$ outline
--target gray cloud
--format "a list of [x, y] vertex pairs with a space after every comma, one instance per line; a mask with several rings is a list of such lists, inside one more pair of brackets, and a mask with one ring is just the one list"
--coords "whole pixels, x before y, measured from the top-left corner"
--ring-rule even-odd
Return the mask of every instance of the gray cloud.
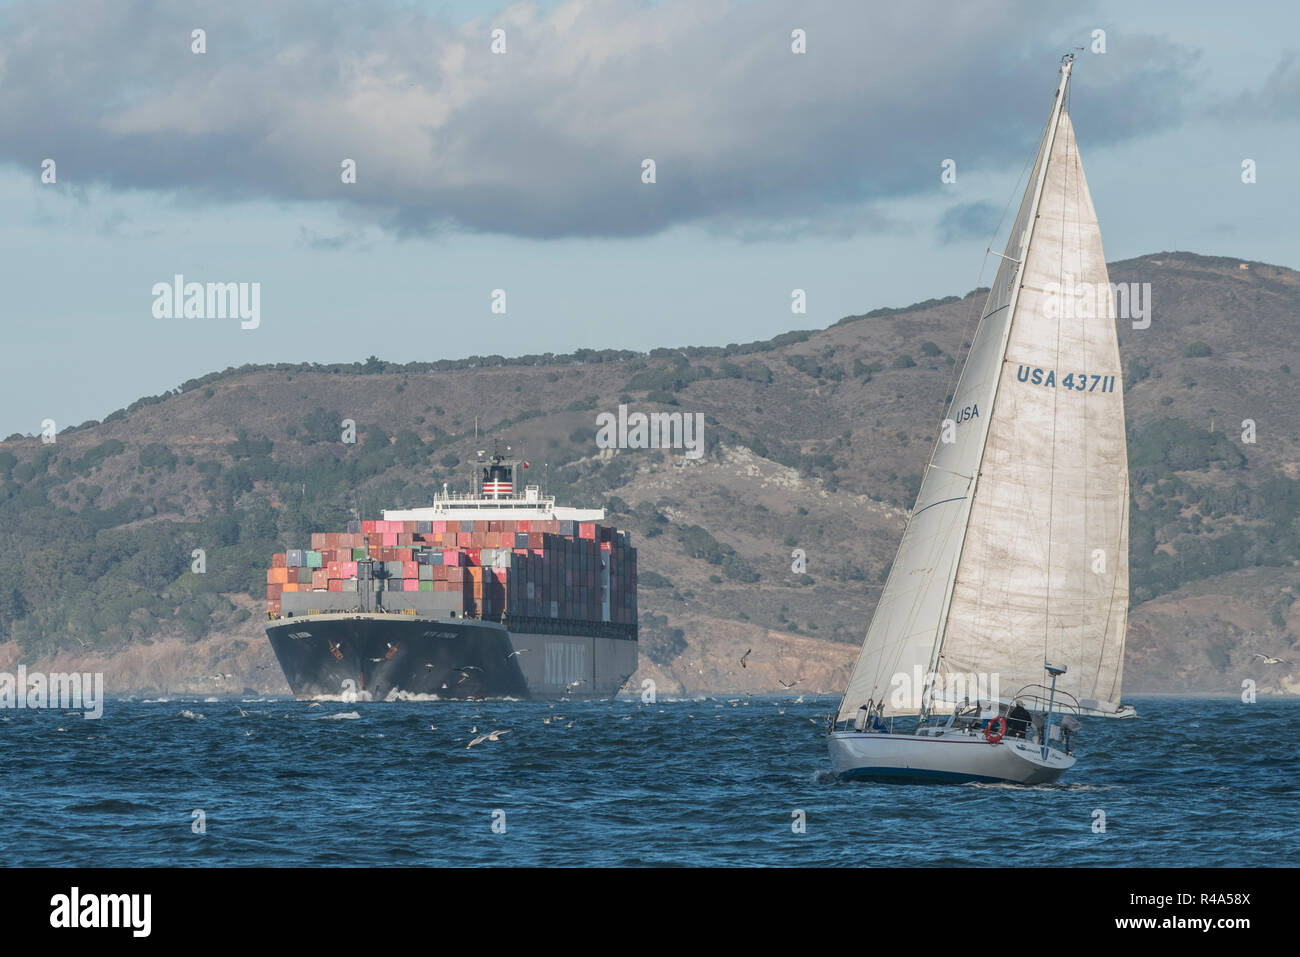
[[955, 205], [946, 210], [940, 218], [938, 225], [941, 241], [947, 244], [967, 239], [991, 237], [998, 224], [999, 210], [993, 203], [981, 201]]
[[[0, 11], [0, 158], [34, 169], [45, 155], [58, 159], [60, 180], [101, 183], [112, 188], [177, 191], [197, 200], [266, 199], [340, 203], [350, 218], [412, 235], [448, 228], [536, 237], [645, 235], [689, 221], [761, 238], [774, 222], [846, 225], [843, 209], [938, 189], [941, 159], [955, 157], [961, 170], [1019, 165], [1035, 143], [1049, 109], [1057, 55], [1089, 36], [1085, 19], [1062, 29], [1059, 11], [1031, 2], [916, 0], [901, 16], [872, 5], [810, 0], [793, 11], [775, 0], [739, 4], [714, 0], [570, 0], [546, 12], [529, 3], [452, 27], [403, 6], [374, 3], [334, 6], [294, 0], [265, 5], [245, 0], [191, 5], [93, 0], [54, 4], [25, 0]], [[1096, 122], [1089, 143], [1114, 142], [1180, 122], [1192, 59], [1158, 37], [1133, 37], [1120, 52], [1080, 58], [1075, 99]], [[808, 53], [792, 55], [789, 36], [795, 26], [807, 30]], [[207, 54], [190, 53], [190, 30], [207, 30]], [[489, 52], [492, 28], [506, 30], [507, 54]], [[357, 184], [340, 183], [342, 159], [357, 161]], [[641, 184], [641, 161], [656, 160], [658, 184]]]

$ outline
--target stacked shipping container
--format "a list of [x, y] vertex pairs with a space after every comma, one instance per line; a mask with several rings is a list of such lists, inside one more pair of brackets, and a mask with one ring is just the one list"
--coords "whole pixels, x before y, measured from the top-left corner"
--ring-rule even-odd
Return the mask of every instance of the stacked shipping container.
[[636, 553], [625, 532], [601, 524], [550, 520], [370, 521], [350, 523], [347, 533], [313, 533], [309, 549], [293, 549], [273, 555], [267, 574], [268, 615], [278, 617], [283, 592], [322, 592], [320, 611], [329, 611], [328, 593], [358, 590], [358, 562], [370, 554], [377, 591], [436, 591], [461, 593], [463, 615], [500, 620], [504, 617], [636, 623]]

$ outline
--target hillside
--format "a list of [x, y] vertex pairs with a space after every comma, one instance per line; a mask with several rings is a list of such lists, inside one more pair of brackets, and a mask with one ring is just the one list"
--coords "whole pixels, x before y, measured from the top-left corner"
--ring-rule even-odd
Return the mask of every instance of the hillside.
[[[0, 444], [0, 671], [17, 666], [103, 670], [111, 692], [287, 692], [261, 629], [263, 570], [270, 552], [304, 544], [310, 531], [339, 529], [350, 516], [378, 517], [379, 508], [423, 504], [443, 482], [465, 486], [464, 463], [493, 436], [523, 447], [536, 475], [562, 503], [607, 505], [641, 551], [642, 671], [665, 693], [772, 691], [793, 680], [797, 691], [840, 691], [902, 530], [982, 294], [851, 316], [827, 329], [788, 333], [768, 342], [719, 347], [393, 364], [379, 362], [227, 369], [58, 434], [55, 444], [13, 435]], [[1183, 253], [1163, 253], [1111, 264], [1112, 281], [1151, 283], [1152, 323], [1141, 331], [1121, 323], [1133, 493], [1131, 534], [1132, 608], [1125, 691], [1238, 693], [1242, 678], [1255, 677], [1262, 691], [1300, 692], [1300, 605], [1294, 605], [1300, 558], [1300, 445], [1293, 368], [1300, 369], [1300, 273], [1279, 267]], [[620, 404], [705, 414], [707, 453], [696, 461], [668, 451], [596, 449], [595, 416]], [[357, 443], [340, 442], [343, 419], [357, 422]], [[806, 575], [790, 570], [795, 548], [807, 553]], [[195, 548], [205, 550], [206, 573], [189, 570]], [[1283, 657], [1288, 665], [1259, 666], [1255, 652]], [[1244, 419], [1255, 421], [1255, 442], [1242, 441]]]

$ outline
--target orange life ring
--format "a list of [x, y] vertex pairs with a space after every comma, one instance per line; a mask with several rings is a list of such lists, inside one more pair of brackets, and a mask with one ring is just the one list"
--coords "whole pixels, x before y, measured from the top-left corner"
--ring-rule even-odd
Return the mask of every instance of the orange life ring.
[[[1007, 719], [1000, 715], [990, 721], [986, 726], [984, 732], [987, 741], [991, 744], [997, 744], [1004, 736], [1007, 729]], [[998, 725], [998, 731], [994, 735], [993, 730], [994, 725]]]

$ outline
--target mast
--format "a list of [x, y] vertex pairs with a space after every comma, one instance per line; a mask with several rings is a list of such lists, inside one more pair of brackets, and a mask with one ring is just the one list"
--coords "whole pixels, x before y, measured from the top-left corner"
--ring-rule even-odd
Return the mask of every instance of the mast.
[[1024, 270], [1032, 244], [1048, 170], [1068, 86], [1074, 55], [1068, 52], [1062, 58], [1061, 77], [1048, 125], [1027, 225], [1022, 238], [1019, 257], [1015, 263], [1014, 285], [1008, 307], [1008, 317], [1000, 344], [987, 415], [982, 424], [981, 448], [969, 490], [963, 506], [962, 539], [952, 573], [949, 577], [934, 649], [931, 656], [928, 674], [936, 674], [942, 652], [957, 575], [964, 552], [969, 524], [994, 413], [1008, 346], [1015, 321]]
[[[936, 440], [914, 505], [835, 719], [845, 721], [866, 701], [882, 705], [888, 695], [888, 714], [915, 714], [924, 709], [950, 631], [956, 593], [955, 583], [966, 565], [982, 557], [966, 553], [967, 536], [971, 531], [976, 488], [990, 445], [994, 400], [1001, 386], [1016, 311], [1025, 308], [1021, 301], [1035, 228], [1046, 193], [1061, 124], [1069, 121], [1062, 115], [1073, 58], [1066, 55], [1046, 127], [999, 266], [947, 411], [958, 428], [950, 441]], [[899, 691], [911, 687], [910, 701]]]

